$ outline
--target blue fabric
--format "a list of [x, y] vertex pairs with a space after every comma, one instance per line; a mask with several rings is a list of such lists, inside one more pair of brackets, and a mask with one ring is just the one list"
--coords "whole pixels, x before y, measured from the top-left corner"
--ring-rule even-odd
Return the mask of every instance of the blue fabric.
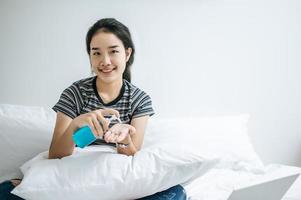
[[15, 187], [12, 183], [11, 181], [5, 181], [0, 184], [0, 200], [24, 200], [24, 199], [17, 196], [11, 193], [11, 192], [14, 188]]
[[164, 191], [156, 193], [152, 195], [138, 199], [141, 200], [186, 200], [187, 198], [186, 193], [184, 189], [181, 185], [177, 185], [175, 186], [170, 188]]

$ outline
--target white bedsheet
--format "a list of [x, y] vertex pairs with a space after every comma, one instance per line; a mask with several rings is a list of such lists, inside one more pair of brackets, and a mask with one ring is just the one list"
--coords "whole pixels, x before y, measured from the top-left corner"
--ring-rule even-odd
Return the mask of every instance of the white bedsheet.
[[[229, 168], [216, 168], [211, 170], [201, 177], [197, 178], [192, 182], [184, 186], [189, 200], [227, 200], [231, 193], [234, 188], [238, 188], [242, 186], [267, 180], [273, 179], [277, 177], [288, 176], [297, 172], [301, 172], [301, 168], [283, 165], [271, 164], [266, 167], [264, 173], [260, 172], [254, 172], [243, 169], [236, 170]], [[301, 194], [300, 190], [301, 186], [301, 179], [299, 178], [290, 189], [286, 194], [283, 200], [301, 200]]]
[[288, 191], [284, 197], [283, 200], [301, 200], [301, 176], [299, 176], [297, 180], [296, 180], [292, 186]]

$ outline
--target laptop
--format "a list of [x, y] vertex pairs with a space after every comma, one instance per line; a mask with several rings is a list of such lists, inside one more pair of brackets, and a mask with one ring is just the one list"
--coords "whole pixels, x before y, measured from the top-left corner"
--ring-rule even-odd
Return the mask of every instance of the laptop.
[[282, 198], [300, 174], [298, 173], [299, 174], [295, 174], [283, 177], [279, 177], [275, 179], [265, 181], [260, 183], [254, 184], [247, 186], [241, 187], [233, 190], [228, 200], [281, 200]]

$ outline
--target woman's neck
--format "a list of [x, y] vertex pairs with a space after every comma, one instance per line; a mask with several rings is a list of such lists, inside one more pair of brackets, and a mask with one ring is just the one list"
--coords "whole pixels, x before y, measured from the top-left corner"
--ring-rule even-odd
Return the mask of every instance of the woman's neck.
[[111, 83], [104, 82], [99, 78], [97, 78], [96, 81], [96, 85], [98, 93], [102, 100], [106, 103], [110, 102], [117, 98], [119, 94], [122, 87], [123, 82], [122, 79], [118, 80], [119, 81], [109, 82]]

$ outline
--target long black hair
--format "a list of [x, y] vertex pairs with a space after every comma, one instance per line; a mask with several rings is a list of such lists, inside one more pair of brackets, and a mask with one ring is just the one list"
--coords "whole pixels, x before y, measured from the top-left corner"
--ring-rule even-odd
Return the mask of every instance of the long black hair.
[[129, 59], [126, 64], [125, 70], [123, 74], [123, 78], [130, 82], [131, 82], [131, 72], [130, 68], [132, 64], [134, 61], [135, 48], [133, 43], [129, 29], [125, 25], [113, 18], [105, 18], [98, 20], [88, 31], [86, 37], [86, 46], [88, 55], [90, 55], [90, 45], [92, 38], [95, 34], [97, 32], [101, 29], [101, 31], [113, 33], [116, 36], [121, 40], [125, 48], [126, 49], [131, 48], [132, 50], [131, 55]]

